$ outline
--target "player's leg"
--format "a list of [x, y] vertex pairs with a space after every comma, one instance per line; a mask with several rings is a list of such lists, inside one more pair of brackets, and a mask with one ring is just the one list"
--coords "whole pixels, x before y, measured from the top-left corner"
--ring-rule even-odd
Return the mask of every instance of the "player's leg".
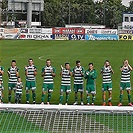
[[11, 97], [12, 91], [13, 87], [12, 89], [12, 84], [8, 83], [8, 102], [11, 103]]
[[125, 83], [121, 82], [120, 85], [120, 90], [119, 101], [118, 106], [122, 106], [123, 93], [125, 86], [126, 88]]
[[59, 105], [62, 105], [63, 99], [63, 92], [65, 92], [65, 86], [61, 85], [60, 92], [60, 96]]
[[91, 88], [92, 100], [92, 105], [94, 105], [95, 101], [96, 89], [95, 85], [92, 85]]
[[17, 105], [18, 98], [17, 94], [18, 95], [16, 92], [15, 97], [15, 102]]
[[78, 88], [77, 84], [74, 84], [74, 88], [75, 96], [75, 101], [74, 105], [77, 105], [78, 103], [78, 90], [77, 86]]
[[42, 96], [41, 100], [43, 101], [41, 103], [43, 106], [47, 92], [48, 91], [47, 84], [43, 83], [42, 88]]
[[108, 105], [111, 106], [112, 106], [111, 99], [112, 101], [112, 83], [109, 83], [107, 87], [108, 87], [108, 95], [109, 93], [108, 101]]
[[131, 87], [130, 83], [126, 83], [126, 87], [128, 98], [128, 104], [129, 106], [133, 106], [131, 102]]
[[102, 89], [103, 93], [102, 96], [103, 102], [102, 106], [106, 106], [106, 94], [107, 86], [104, 82], [102, 85]]
[[112, 90], [108, 90], [109, 96], [108, 101], [108, 105], [111, 106], [112, 106], [111, 99], [112, 101]]
[[30, 87], [30, 81], [26, 81], [26, 103], [29, 104], [30, 94], [30, 89], [31, 85]]
[[53, 84], [48, 84], [48, 98], [47, 102], [48, 106], [50, 103], [51, 95], [53, 91]]
[[69, 104], [68, 103], [69, 97], [69, 93], [70, 95], [71, 90], [70, 86], [66, 86], [66, 91], [65, 89], [66, 93], [66, 104], [65, 105]]
[[87, 99], [87, 105], [90, 105], [90, 91], [91, 93], [90, 87], [87, 83], [86, 85], [86, 89]]
[[78, 87], [78, 92], [80, 92], [81, 104], [82, 105], [84, 105], [83, 100], [83, 93], [84, 89], [83, 84], [79, 84]]
[[18, 101], [19, 99], [18, 103], [21, 103], [22, 95], [23, 94], [19, 94], [19, 98]]
[[31, 85], [32, 93], [33, 104], [37, 103], [36, 102], [36, 82], [35, 81], [31, 81]]

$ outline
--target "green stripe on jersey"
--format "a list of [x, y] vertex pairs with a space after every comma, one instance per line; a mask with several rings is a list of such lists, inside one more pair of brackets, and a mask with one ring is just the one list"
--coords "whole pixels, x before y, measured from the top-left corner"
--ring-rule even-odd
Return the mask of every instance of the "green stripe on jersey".
[[23, 86], [22, 82], [17, 82], [16, 87], [16, 94], [22, 94], [22, 90]]
[[34, 74], [35, 70], [36, 72], [37, 70], [36, 66], [32, 65], [33, 66], [27, 66], [25, 69], [25, 71], [29, 72], [28, 73], [26, 77], [26, 80], [29, 81], [35, 81], [36, 77]]
[[52, 73], [55, 73], [55, 68], [51, 66], [47, 67], [49, 66], [46, 66], [42, 68], [42, 73], [45, 73], [44, 78], [44, 82], [42, 83], [49, 84], [53, 84], [54, 82], [53, 78]]
[[13, 84], [17, 82], [17, 78], [16, 73], [17, 72], [19, 71], [18, 67], [13, 67], [15, 68], [10, 67], [9, 69], [8, 67], [8, 73], [11, 73], [9, 75], [9, 79], [8, 83], [13, 83]]
[[83, 84], [83, 77], [81, 73], [85, 74], [84, 73], [84, 69], [81, 65], [80, 67], [75, 66], [73, 69], [73, 71], [72, 71], [74, 75], [74, 84]]
[[103, 83], [111, 83], [112, 81], [111, 77], [112, 71], [110, 68], [111, 67], [104, 67], [101, 69], [102, 75]]
[[129, 67], [127, 66], [126, 68], [125, 66], [121, 73], [121, 82], [130, 82], [130, 71], [131, 71]]
[[71, 81], [70, 70], [68, 70], [64, 68], [61, 72], [62, 74], [62, 76], [61, 85], [68, 86], [69, 85], [70, 86], [71, 85]]

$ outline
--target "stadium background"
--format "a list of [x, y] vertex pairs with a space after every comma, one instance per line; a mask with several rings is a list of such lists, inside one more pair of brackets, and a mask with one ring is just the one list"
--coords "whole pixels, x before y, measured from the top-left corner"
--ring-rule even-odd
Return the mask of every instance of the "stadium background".
[[[37, 103], [41, 103], [41, 95], [43, 78], [41, 78], [41, 68], [45, 65], [45, 61], [48, 57], [52, 60], [52, 64], [56, 69], [56, 75], [55, 80], [54, 91], [52, 95], [51, 104], [59, 104], [60, 81], [61, 79], [59, 75], [60, 71], [60, 65], [62, 65], [66, 62], [70, 62], [71, 68], [75, 67], [75, 62], [78, 58], [80, 60], [83, 67], [87, 68], [89, 62], [94, 62], [95, 68], [98, 72], [98, 77], [96, 83], [97, 87], [96, 104], [101, 106], [102, 100], [102, 93], [101, 88], [102, 82], [102, 78], [100, 74], [100, 70], [104, 63], [106, 59], [110, 60], [110, 61], [115, 73], [112, 77], [113, 79], [113, 105], [117, 105], [119, 101], [119, 93], [120, 73], [119, 69], [124, 59], [129, 59], [129, 63], [132, 65], [133, 64], [132, 57], [132, 41], [109, 41], [110, 40], [132, 40], [132, 31], [126, 30], [117, 31], [116, 29], [110, 30], [112, 29], [106, 29], [102, 30], [96, 29], [91, 30], [80, 28], [65, 28], [57, 29], [53, 28], [47, 29], [15, 29], [9, 30], [1, 28], [1, 33], [3, 38], [14, 39], [20, 39], [20, 37], [31, 37], [33, 38], [24, 38], [24, 40], [6, 40], [1, 40], [0, 46], [1, 48], [1, 65], [5, 67], [4, 82], [4, 88], [5, 86], [4, 95], [4, 102], [7, 102], [8, 83], [7, 70], [10, 65], [11, 60], [13, 59], [17, 60], [17, 65], [20, 69], [20, 75], [22, 79], [25, 86], [25, 82], [24, 67], [28, 62], [26, 61], [30, 58], [34, 58], [34, 62], [38, 69], [37, 82]], [[74, 94], [73, 90], [70, 96], [69, 104], [73, 104], [74, 100]], [[127, 105], [127, 96], [128, 95], [124, 94], [124, 100], [123, 98], [124, 105]], [[23, 94], [23, 98], [22, 103], [25, 103], [25, 88], [24, 86]], [[85, 36], [94, 36], [90, 40], [94, 41], [86, 41], [89, 39]], [[86, 104], [86, 93], [84, 93], [84, 101]], [[73, 77], [72, 79], [72, 91], [73, 89]], [[12, 98], [12, 102], [14, 102], [14, 98]], [[78, 31], [81, 34], [77, 34]], [[40, 41], [44, 39], [46, 41]], [[75, 41], [77, 40], [83, 40], [81, 41]], [[96, 41], [101, 39], [102, 41]], [[54, 38], [56, 40], [51, 40]], [[109, 40], [105, 42], [104, 40]], [[26, 39], [31, 39], [29, 40], [25, 40]]]

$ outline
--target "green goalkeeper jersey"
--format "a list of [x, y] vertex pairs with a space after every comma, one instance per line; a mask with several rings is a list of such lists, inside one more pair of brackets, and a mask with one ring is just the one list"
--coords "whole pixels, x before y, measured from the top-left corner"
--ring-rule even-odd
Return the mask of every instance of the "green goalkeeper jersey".
[[86, 80], [87, 78], [87, 84], [95, 84], [95, 80], [97, 77], [97, 71], [95, 69], [91, 70], [89, 69], [85, 71], [85, 75], [84, 76]]

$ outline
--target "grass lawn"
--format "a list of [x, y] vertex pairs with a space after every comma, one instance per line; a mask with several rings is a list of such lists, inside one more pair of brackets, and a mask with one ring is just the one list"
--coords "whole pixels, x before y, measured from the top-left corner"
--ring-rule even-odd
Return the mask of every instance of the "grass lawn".
[[[72, 69], [75, 65], [75, 61], [77, 60], [81, 60], [81, 63], [85, 70], [88, 68], [88, 64], [89, 62], [93, 62], [96, 69], [98, 73], [98, 77], [96, 81], [97, 90], [96, 99], [95, 103], [100, 106], [102, 102], [102, 93], [101, 89], [102, 83], [102, 78], [100, 72], [101, 67], [103, 66], [104, 62], [106, 59], [110, 60], [112, 67], [113, 68], [115, 73], [114, 73], [112, 77], [113, 81], [113, 97], [112, 99], [113, 105], [117, 105], [119, 101], [119, 95], [120, 73], [120, 65], [121, 67], [123, 59], [128, 59], [130, 64], [133, 65], [133, 42], [131, 41], [52, 41], [46, 41], [24, 40], [0, 40], [0, 55], [1, 65], [4, 67], [5, 71], [3, 79], [4, 77], [4, 88], [5, 86], [4, 95], [4, 102], [8, 102], [8, 81], [7, 70], [11, 63], [11, 60], [14, 59], [17, 61], [17, 66], [19, 67], [20, 71], [20, 75], [24, 84], [24, 87], [22, 99], [22, 103], [26, 103], [25, 88], [25, 77], [24, 66], [28, 64], [28, 60], [29, 58], [33, 58], [34, 59], [34, 63], [37, 67], [38, 71], [37, 78], [37, 91], [36, 89], [37, 96], [37, 103], [41, 103], [41, 96], [43, 79], [41, 76], [41, 70], [44, 65], [45, 65], [45, 61], [48, 57], [52, 60], [52, 64], [56, 69], [56, 74], [54, 87], [54, 91], [52, 94], [51, 103], [54, 104], [58, 104], [59, 102], [60, 84], [61, 79], [59, 74], [60, 72], [60, 65], [64, 65], [65, 62], [70, 62], [70, 65]], [[74, 100], [74, 93], [73, 91], [70, 95], [69, 104], [73, 104]], [[123, 99], [123, 104], [127, 106], [127, 96], [125, 91]], [[84, 92], [84, 101], [86, 104], [86, 95]], [[12, 102], [14, 102], [14, 95], [13, 93]], [[73, 77], [72, 79], [72, 90], [73, 90]], [[132, 75], [131, 77], [131, 84], [132, 82]], [[30, 94], [30, 98], [32, 101], [32, 98]], [[133, 72], [130, 74], [133, 75]]]

